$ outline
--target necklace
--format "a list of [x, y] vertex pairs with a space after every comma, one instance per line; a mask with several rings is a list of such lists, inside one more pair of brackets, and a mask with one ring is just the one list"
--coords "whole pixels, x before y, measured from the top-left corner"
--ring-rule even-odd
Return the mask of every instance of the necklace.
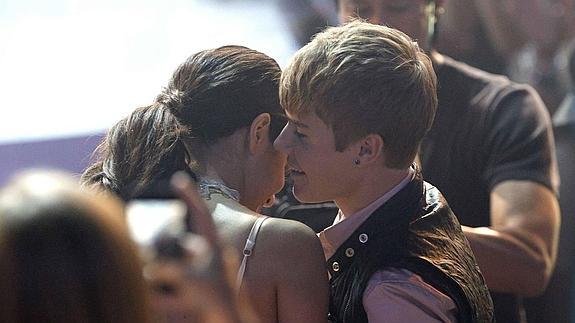
[[224, 196], [237, 202], [239, 202], [240, 196], [239, 192], [236, 190], [228, 187], [220, 180], [211, 179], [207, 178], [201, 178], [201, 179], [198, 185], [199, 187], [200, 194], [204, 199], [209, 200], [211, 199], [211, 194], [220, 194]]

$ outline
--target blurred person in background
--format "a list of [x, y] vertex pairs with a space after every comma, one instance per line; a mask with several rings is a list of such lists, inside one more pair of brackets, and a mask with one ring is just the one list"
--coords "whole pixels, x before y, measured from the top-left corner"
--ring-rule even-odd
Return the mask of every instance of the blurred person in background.
[[0, 193], [0, 304], [0, 322], [45, 322], [62, 323], [71, 322], [152, 322], [148, 290], [143, 277], [141, 263], [135, 246], [129, 236], [123, 217], [123, 206], [116, 198], [109, 196], [99, 196], [80, 190], [76, 179], [67, 174], [50, 171], [33, 171], [16, 176]]
[[197, 178], [200, 191], [214, 217], [216, 227], [224, 242], [233, 246], [238, 256], [237, 287], [240, 297], [248, 299], [262, 322], [321, 322], [327, 320], [328, 287], [321, 246], [313, 231], [299, 222], [265, 217], [258, 213], [263, 205], [283, 186], [286, 156], [274, 149], [272, 143], [285, 124], [285, 117], [279, 104], [278, 86], [281, 70], [275, 61], [262, 53], [240, 46], [226, 46], [195, 53], [176, 69], [168, 85], [152, 105], [137, 109], [110, 129], [98, 152], [98, 160], [83, 173], [83, 184], [113, 192], [127, 200], [177, 171], [185, 171]]
[[283, 15], [284, 21], [291, 33], [294, 37], [298, 48], [304, 46], [317, 33], [321, 31], [328, 26], [337, 25], [337, 13], [334, 5], [333, 0], [276, 0], [280, 13]]
[[575, 2], [571, 0], [480, 0], [460, 0], [446, 2], [445, 13], [438, 26], [438, 39], [436, 47], [439, 51], [478, 68], [494, 73], [507, 75], [514, 81], [532, 84], [539, 93], [551, 114], [556, 110], [567, 90], [561, 75], [566, 67], [561, 58], [564, 54], [564, 47], [575, 34]]
[[575, 277], [575, 198], [575, 163], [575, 42], [575, 38], [567, 48], [569, 82], [567, 87], [569, 91], [562, 103], [553, 116], [553, 122], [556, 146], [558, 167], [561, 181], [559, 193], [559, 203], [562, 215], [560, 239], [556, 267], [548, 287], [543, 295], [533, 299], [526, 299], [527, 316], [530, 322], [572, 323], [575, 317], [573, 315], [575, 310], [574, 303], [575, 290], [573, 284]]

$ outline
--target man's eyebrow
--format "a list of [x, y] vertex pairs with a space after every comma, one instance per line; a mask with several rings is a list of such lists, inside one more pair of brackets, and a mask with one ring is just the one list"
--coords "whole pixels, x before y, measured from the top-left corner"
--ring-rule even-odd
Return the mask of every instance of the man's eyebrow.
[[309, 128], [309, 126], [301, 122], [288, 117], [288, 121], [294, 124], [298, 127], [303, 128]]

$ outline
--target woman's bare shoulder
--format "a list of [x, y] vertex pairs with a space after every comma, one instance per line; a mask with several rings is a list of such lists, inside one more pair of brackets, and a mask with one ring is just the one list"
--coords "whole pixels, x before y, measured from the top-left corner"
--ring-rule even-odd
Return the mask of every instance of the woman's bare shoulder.
[[288, 245], [290, 244], [299, 246], [311, 243], [315, 244], [319, 243], [319, 239], [313, 230], [308, 226], [298, 221], [278, 218], [268, 218], [264, 223], [262, 230], [262, 235], [265, 235], [270, 244]]
[[268, 218], [261, 227], [257, 242], [258, 249], [263, 256], [269, 259], [273, 259], [272, 264], [282, 267], [287, 263], [297, 260], [305, 267], [307, 266], [306, 260], [310, 265], [314, 265], [319, 262], [323, 263], [323, 253], [319, 239], [313, 230], [305, 224], [292, 220], [273, 218]]

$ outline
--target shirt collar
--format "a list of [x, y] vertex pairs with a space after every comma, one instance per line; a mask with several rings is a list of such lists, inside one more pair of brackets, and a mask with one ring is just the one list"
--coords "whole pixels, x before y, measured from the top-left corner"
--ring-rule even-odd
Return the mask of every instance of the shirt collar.
[[364, 208], [350, 215], [344, 217], [343, 213], [340, 210], [335, 218], [334, 223], [329, 227], [320, 232], [318, 235], [324, 251], [325, 259], [329, 259], [335, 252], [340, 245], [344, 243], [347, 238], [364, 222], [368, 219], [370, 215], [390, 199], [408, 184], [413, 178], [416, 171], [411, 167], [408, 174], [402, 181], [390, 190], [380, 197]]

